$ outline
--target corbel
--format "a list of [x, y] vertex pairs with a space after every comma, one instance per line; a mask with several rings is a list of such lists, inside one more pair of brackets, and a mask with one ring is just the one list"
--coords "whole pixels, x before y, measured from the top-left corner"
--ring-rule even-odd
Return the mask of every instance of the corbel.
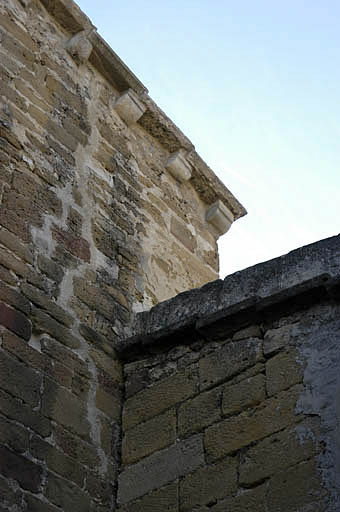
[[191, 173], [192, 173], [190, 165], [184, 156], [181, 150], [171, 154], [166, 163], [165, 166], [173, 177], [177, 179], [180, 182], [188, 181], [191, 177]]
[[137, 122], [142, 116], [146, 110], [146, 106], [142, 103], [135, 92], [130, 88], [122, 93], [118, 98], [114, 104], [114, 108], [118, 114], [128, 126], [129, 126]]
[[217, 200], [207, 209], [206, 214], [206, 221], [214, 226], [219, 236], [223, 235], [229, 230], [231, 226], [234, 221], [234, 216], [232, 212], [223, 204], [221, 200]]
[[89, 58], [92, 52], [93, 46], [91, 42], [90, 42], [88, 38], [93, 29], [89, 30], [83, 30], [77, 33], [70, 38], [67, 42], [65, 46], [67, 51], [77, 62], [81, 63], [85, 63]]

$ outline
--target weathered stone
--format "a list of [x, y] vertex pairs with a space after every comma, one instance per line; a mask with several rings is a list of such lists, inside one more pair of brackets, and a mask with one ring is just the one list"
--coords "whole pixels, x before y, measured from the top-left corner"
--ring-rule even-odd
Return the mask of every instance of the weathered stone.
[[41, 467], [24, 457], [16, 454], [4, 446], [0, 446], [0, 470], [1, 474], [18, 482], [23, 489], [33, 492], [38, 492], [41, 484], [42, 474], [42, 467]]
[[87, 412], [86, 405], [74, 395], [66, 390], [58, 386], [48, 379], [46, 378], [44, 382], [44, 391], [41, 408], [43, 414], [69, 429], [84, 439], [88, 439], [89, 433], [89, 425], [87, 417]]
[[195, 507], [213, 503], [235, 492], [237, 488], [237, 459], [229, 457], [214, 465], [201, 468], [186, 476], [180, 482], [180, 510], [184, 512], [193, 510]]
[[178, 512], [178, 487], [177, 483], [172, 483], [157, 490], [150, 493], [139, 500], [132, 502], [125, 506], [118, 508], [119, 512], [139, 512], [143, 509], [143, 512], [154, 512], [155, 510], [165, 512]]
[[31, 333], [32, 329], [31, 324], [28, 320], [27, 317], [15, 309], [8, 307], [5, 303], [0, 303], [0, 324], [9, 329], [13, 332], [19, 336], [24, 338], [25, 340], [29, 340]]
[[207, 510], [214, 512], [263, 512], [266, 508], [266, 497], [267, 485], [265, 484], [252, 489], [240, 489], [238, 495], [230, 497], [213, 506]]
[[234, 452], [239, 449], [276, 432], [283, 428], [296, 423], [301, 417], [295, 415], [295, 410], [296, 402], [302, 389], [299, 385], [290, 390], [282, 393], [275, 397], [265, 401], [262, 405], [254, 410], [246, 411], [236, 416], [224, 420], [208, 428], [205, 432], [205, 446], [208, 458], [211, 460], [215, 460], [223, 456]]
[[197, 245], [195, 237], [192, 234], [185, 226], [174, 217], [171, 217], [171, 226], [170, 231], [189, 251], [194, 252]]
[[34, 287], [28, 284], [22, 283], [21, 289], [25, 296], [29, 298], [32, 302], [44, 309], [53, 317], [58, 321], [68, 327], [71, 327], [74, 321], [71, 315], [66, 311], [39, 291]]
[[11, 394], [22, 399], [27, 403], [34, 407], [38, 405], [41, 380], [41, 376], [36, 372], [25, 365], [18, 362], [15, 358], [11, 357], [1, 349], [0, 354], [0, 387]]
[[303, 381], [304, 364], [299, 358], [298, 352], [292, 347], [289, 352], [282, 352], [269, 359], [266, 363], [266, 383], [268, 395], [269, 396], [273, 395], [294, 385]]
[[26, 426], [44, 437], [51, 435], [51, 425], [49, 420], [43, 416], [37, 411], [33, 410], [29, 405], [22, 403], [21, 399], [16, 398], [2, 390], [0, 390], [0, 409], [4, 415]]
[[292, 327], [294, 326], [289, 325], [285, 325], [279, 328], [268, 330], [265, 334], [264, 338], [263, 347], [264, 354], [267, 356], [277, 351], [286, 346], [290, 343], [291, 337]]
[[48, 473], [46, 491], [46, 495], [49, 500], [63, 510], [82, 510], [86, 511], [90, 510], [90, 499], [88, 495], [78, 487], [64, 479], [58, 477], [51, 473]]
[[224, 387], [222, 404], [222, 409], [223, 415], [230, 415], [235, 414], [249, 407], [253, 407], [265, 400], [266, 396], [266, 388], [265, 390], [266, 381], [265, 377], [262, 373], [253, 377], [248, 378], [234, 385], [226, 386]]
[[180, 437], [188, 434], [202, 431], [207, 426], [221, 419], [221, 411], [220, 406], [222, 395], [222, 388], [218, 387], [210, 391], [203, 393], [192, 399], [184, 402], [178, 409], [178, 430]]
[[307, 422], [276, 433], [251, 447], [242, 455], [240, 466], [240, 484], [246, 486], [254, 485], [254, 483], [259, 482], [289, 467], [305, 460], [309, 459], [317, 454], [318, 448], [315, 438], [318, 430]]
[[58, 340], [65, 345], [71, 348], [79, 348], [80, 344], [79, 339], [74, 336], [68, 329], [43, 311], [37, 308], [33, 308], [32, 313], [33, 329], [35, 333], [39, 333], [43, 334], [47, 333]]
[[278, 512], [295, 512], [298, 510], [307, 510], [309, 506], [315, 507], [308, 510], [324, 510], [324, 499], [325, 491], [322, 487], [317, 467], [317, 461], [312, 459], [301, 463], [275, 475], [269, 482], [266, 501], [269, 510], [274, 510]]
[[119, 480], [118, 499], [120, 504], [124, 504], [135, 499], [176, 479], [192, 471], [202, 464], [204, 460], [202, 439], [201, 436], [194, 436], [186, 440], [176, 444], [167, 449], [151, 455], [138, 463], [127, 468], [120, 474]]
[[122, 460], [123, 464], [131, 464], [175, 442], [176, 438], [176, 415], [174, 410], [169, 410], [161, 415], [151, 419], [126, 431], [123, 438], [122, 447]]
[[123, 426], [125, 430], [132, 427], [141, 422], [149, 418], [158, 414], [174, 405], [195, 394], [197, 387], [197, 377], [194, 370], [189, 368], [175, 375], [162, 380], [138, 393], [126, 401], [123, 411]]
[[261, 340], [254, 338], [250, 338], [245, 340], [241, 340], [236, 342], [226, 342], [218, 349], [200, 360], [200, 383], [202, 388], [207, 388], [217, 383], [228, 379], [255, 364], [262, 359], [262, 347]]
[[20, 293], [13, 289], [3, 283], [0, 283], [0, 300], [13, 307], [21, 311], [27, 316], [30, 312], [30, 304], [28, 300]]

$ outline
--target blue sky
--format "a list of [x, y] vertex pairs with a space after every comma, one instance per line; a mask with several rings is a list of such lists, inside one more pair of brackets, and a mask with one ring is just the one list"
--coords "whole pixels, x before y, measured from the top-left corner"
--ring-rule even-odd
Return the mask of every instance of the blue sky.
[[97, 27], [98, 31], [149, 90], [150, 95], [192, 141], [199, 153], [248, 210], [248, 215], [234, 224], [231, 229], [220, 241], [221, 276], [282, 254], [294, 248], [339, 233], [340, 189], [340, 33], [339, 29], [340, 5], [339, 0], [181, 0], [130, 0], [126, 2], [114, 2], [107, 0], [76, 0]]

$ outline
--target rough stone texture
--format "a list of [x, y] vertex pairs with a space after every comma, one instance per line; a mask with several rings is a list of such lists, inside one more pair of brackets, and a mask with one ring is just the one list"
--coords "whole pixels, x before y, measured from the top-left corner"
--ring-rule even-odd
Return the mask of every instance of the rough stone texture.
[[178, 478], [194, 470], [204, 462], [203, 445], [201, 436], [194, 436], [152, 455], [142, 461], [128, 467], [120, 474], [119, 481], [118, 502], [124, 504], [129, 501], [133, 500]]
[[[129, 337], [134, 314], [190, 288], [202, 285], [218, 277], [217, 235], [205, 220], [205, 211], [217, 197], [239, 218], [247, 212], [202, 160], [192, 161], [196, 154], [193, 145], [151, 99], [146, 88], [99, 35], [92, 23], [72, 0], [0, 0], [0, 450], [0, 510], [109, 512], [117, 508], [118, 474], [122, 456], [124, 464], [136, 462], [177, 443], [177, 413], [171, 405], [194, 394], [198, 385], [197, 368], [187, 369], [167, 383], [174, 397], [167, 401], [165, 388], [155, 380], [151, 390], [138, 389], [151, 397], [149, 407], [134, 406], [134, 396], [123, 418], [130, 430], [122, 436], [122, 400], [126, 395], [121, 361], [116, 352], [119, 337]], [[165, 166], [170, 155], [179, 149], [187, 161], [189, 150], [194, 179], [180, 184]], [[170, 491], [145, 498], [143, 507], [161, 503], [170, 510], [177, 509], [178, 493]], [[133, 100], [128, 109], [121, 108], [123, 98]], [[207, 189], [201, 186], [202, 179], [210, 181]]]
[[[124, 372], [128, 398], [123, 407], [123, 430], [130, 433], [129, 421], [143, 428], [157, 420], [161, 411], [176, 411], [178, 444], [195, 436], [203, 436], [204, 458], [199, 467], [182, 476], [172, 474], [173, 486], [178, 485], [178, 511], [255, 512], [269, 511], [312, 512], [317, 511], [334, 512], [340, 508], [338, 464], [338, 397], [340, 281], [337, 275], [340, 250], [340, 236], [298, 250], [291, 254], [238, 273], [195, 290], [184, 293], [137, 316], [134, 336], [117, 345], [125, 362]], [[136, 482], [145, 478], [144, 460], [161, 457], [156, 438], [149, 437], [148, 450], [155, 450], [151, 457], [126, 462], [122, 475], [133, 473]], [[139, 503], [126, 492], [126, 507]], [[185, 386], [190, 384], [189, 375], [198, 381], [187, 393]]]
[[[246, 212], [197, 154], [193, 145], [149, 97], [145, 88], [100, 37], [90, 21], [71, 0], [0, 0], [0, 469], [0, 509], [9, 511], [66, 512], [150, 511], [277, 512], [336, 512], [340, 509], [339, 436], [340, 236], [324, 240], [214, 282], [218, 272], [217, 235], [205, 219], [208, 206], [221, 200], [236, 220]], [[128, 127], [113, 104], [128, 89], [145, 113]], [[180, 151], [192, 172], [189, 180], [180, 183], [165, 168], [171, 154]]]

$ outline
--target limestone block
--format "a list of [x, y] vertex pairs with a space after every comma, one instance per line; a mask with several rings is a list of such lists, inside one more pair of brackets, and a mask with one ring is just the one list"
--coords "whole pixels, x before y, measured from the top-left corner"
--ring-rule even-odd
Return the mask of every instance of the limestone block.
[[144, 113], [146, 109], [145, 105], [141, 102], [136, 94], [132, 89], [128, 89], [119, 97], [115, 103], [114, 107], [116, 111], [119, 115], [125, 122], [129, 126], [137, 122]]
[[229, 229], [234, 221], [234, 217], [231, 211], [219, 200], [218, 200], [210, 206], [206, 212], [206, 220], [215, 227], [219, 235], [220, 236], [226, 233]]
[[82, 30], [69, 39], [66, 44], [66, 49], [71, 56], [76, 60], [81, 63], [83, 63], [87, 61], [91, 54], [93, 47], [91, 43], [88, 38], [88, 34], [86, 31]]
[[191, 177], [191, 168], [189, 164], [181, 152], [182, 151], [178, 151], [171, 154], [165, 166], [167, 168], [174, 178], [181, 182], [188, 181]]

